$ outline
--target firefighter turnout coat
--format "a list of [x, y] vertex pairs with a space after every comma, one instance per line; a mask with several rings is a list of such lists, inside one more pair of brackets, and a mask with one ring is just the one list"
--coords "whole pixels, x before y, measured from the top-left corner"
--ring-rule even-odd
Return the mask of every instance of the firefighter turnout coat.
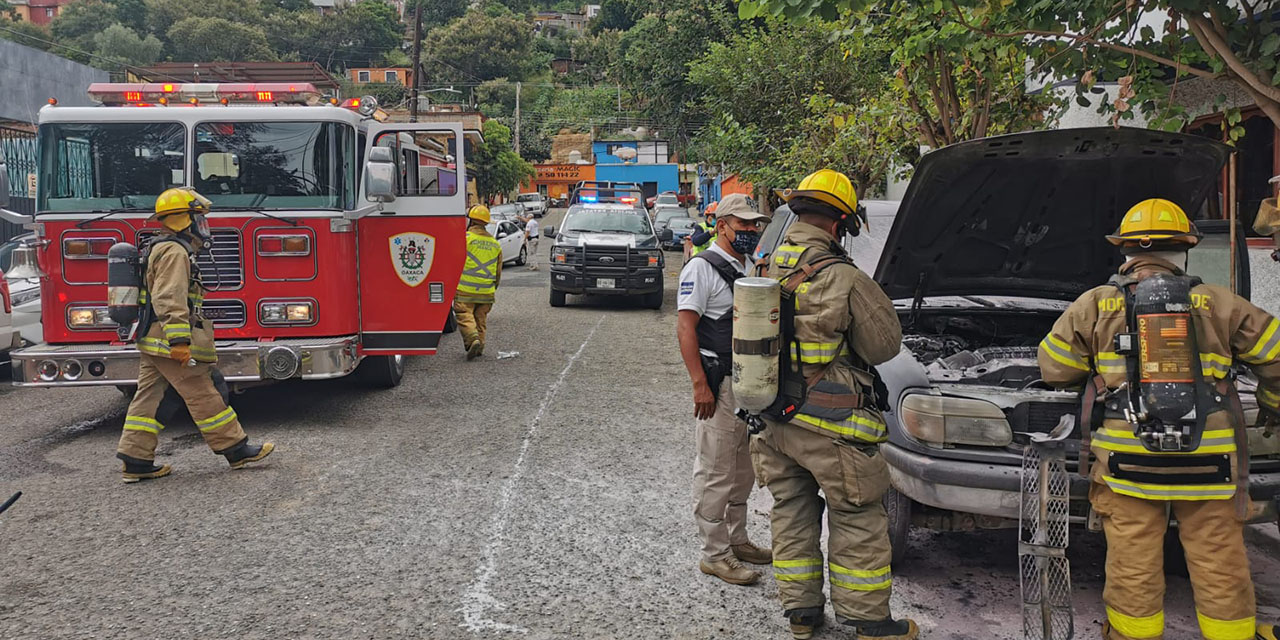
[[472, 225], [466, 232], [467, 253], [463, 271], [459, 283], [455, 299], [460, 302], [471, 303], [492, 304], [495, 300], [495, 292], [500, 280], [502, 264], [502, 252], [499, 244], [482, 225]]
[[145, 278], [146, 287], [140, 296], [139, 304], [149, 304], [154, 313], [151, 325], [138, 340], [138, 348], [142, 353], [165, 358], [169, 357], [171, 345], [189, 344], [192, 356], [197, 362], [212, 363], [217, 362], [212, 325], [200, 319], [199, 315], [203, 302], [204, 290], [197, 277], [193, 277], [189, 248], [180, 240], [156, 240], [148, 256]]

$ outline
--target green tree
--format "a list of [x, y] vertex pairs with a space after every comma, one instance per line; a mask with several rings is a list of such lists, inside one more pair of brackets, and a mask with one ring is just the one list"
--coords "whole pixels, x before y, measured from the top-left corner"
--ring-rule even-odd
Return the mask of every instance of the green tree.
[[602, 0], [600, 12], [592, 21], [589, 28], [596, 33], [608, 30], [624, 31], [630, 29], [643, 15], [643, 10], [647, 8], [647, 3], [642, 3], [635, 0]]
[[[261, 4], [254, 2], [246, 2], [242, 0], [144, 0], [146, 7], [146, 21], [149, 31], [168, 43], [169, 35], [173, 26], [182, 21], [191, 18], [215, 18], [236, 23], [241, 26], [253, 29], [262, 27], [264, 19]], [[200, 43], [180, 43], [184, 47], [200, 46]]]
[[465, 14], [470, 4], [469, 0], [415, 0], [423, 12], [424, 28], [431, 28], [437, 26], [443, 26]]
[[147, 8], [144, 0], [108, 0], [115, 9], [115, 21], [131, 29], [137, 34], [145, 34], [147, 29]]
[[545, 55], [533, 56], [533, 39], [532, 28], [526, 20], [512, 17], [492, 17], [478, 11], [470, 11], [463, 19], [457, 20], [444, 27], [433, 29], [424, 42], [428, 55], [425, 64], [436, 80], [455, 81], [487, 80], [503, 77], [522, 81], [536, 69], [543, 69], [550, 59]]
[[235, 23], [222, 18], [210, 17], [190, 17], [175, 23], [168, 32], [168, 38], [171, 43], [169, 49], [172, 60], [197, 62], [212, 61], [268, 61], [276, 59], [261, 28]]
[[273, 51], [281, 60], [318, 60], [324, 63], [332, 50], [324, 35], [324, 18], [314, 11], [291, 12], [279, 11], [268, 15], [263, 23], [262, 28]]
[[322, 22], [321, 33], [324, 45], [330, 51], [324, 60], [326, 68], [345, 67], [374, 66], [386, 53], [403, 45], [404, 41], [404, 28], [395, 9], [380, 0], [362, 0], [342, 6], [330, 16], [325, 16]]
[[496, 195], [509, 193], [516, 189], [521, 182], [536, 175], [533, 166], [513, 151], [511, 145], [511, 129], [495, 119], [489, 119], [481, 126], [485, 142], [477, 146], [474, 152], [468, 159], [468, 164], [476, 177], [478, 194], [482, 201], [487, 201]]
[[161, 56], [163, 45], [159, 39], [149, 34], [144, 37], [139, 36], [135, 31], [121, 24], [113, 24], [94, 36], [95, 50], [103, 61], [113, 61], [136, 66], [148, 65], [156, 62]]
[[28, 21], [11, 21], [5, 20], [0, 22], [0, 38], [45, 51], [49, 50], [53, 47], [52, 42], [53, 36], [46, 26], [34, 24]]
[[115, 22], [116, 9], [102, 0], [78, 0], [63, 7], [58, 16], [50, 24], [50, 30], [56, 42], [60, 45], [59, 54], [87, 64], [93, 60], [87, 54], [93, 52], [95, 48], [94, 38], [105, 26]]

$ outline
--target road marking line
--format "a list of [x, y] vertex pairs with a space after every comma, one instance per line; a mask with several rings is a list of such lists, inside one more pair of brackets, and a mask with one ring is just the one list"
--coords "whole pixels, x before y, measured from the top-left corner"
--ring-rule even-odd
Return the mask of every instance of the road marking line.
[[475, 578], [463, 595], [461, 605], [457, 610], [463, 614], [463, 622], [459, 625], [472, 632], [489, 631], [499, 631], [527, 633], [528, 629], [514, 625], [498, 622], [486, 616], [487, 609], [502, 610], [506, 607], [489, 592], [490, 583], [496, 572], [496, 558], [502, 544], [505, 540], [508, 517], [517, 485], [523, 474], [528, 451], [544, 414], [552, 404], [568, 373], [579, 358], [605, 318], [603, 313], [547, 392], [525, 433], [513, 470], [502, 487], [481, 563], [477, 568]]

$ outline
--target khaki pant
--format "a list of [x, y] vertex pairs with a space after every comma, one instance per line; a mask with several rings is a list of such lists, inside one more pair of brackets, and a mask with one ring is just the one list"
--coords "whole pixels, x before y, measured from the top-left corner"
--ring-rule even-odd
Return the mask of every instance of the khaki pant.
[[735, 417], [736, 403], [733, 397], [730, 380], [726, 378], [722, 384], [714, 415], [708, 420], [699, 420], [696, 427], [697, 447], [697, 460], [694, 473], [695, 517], [702, 542], [702, 559], [709, 562], [727, 559], [732, 555], [731, 546], [749, 542], [746, 527], [747, 500], [754, 482], [754, 477], [749, 449], [747, 425]]
[[454, 311], [456, 320], [464, 341], [464, 346], [469, 349], [473, 343], [478, 342], [484, 344], [485, 340], [487, 321], [487, 316], [492, 306], [492, 303], [475, 303], [454, 301]]
[[153, 356], [143, 353], [140, 357], [138, 388], [129, 406], [118, 448], [119, 453], [142, 460], [154, 460], [159, 432], [165, 428], [156, 418], [156, 413], [168, 387], [172, 386], [183, 399], [198, 429], [211, 449], [218, 452], [231, 448], [246, 438], [235, 411], [227, 406], [213, 383], [210, 364], [198, 364], [192, 368], [171, 359]]
[[1206, 640], [1252, 640], [1255, 636], [1255, 598], [1243, 536], [1243, 524], [1237, 517], [1234, 500], [1178, 501], [1153, 501], [1117, 494], [1105, 485], [1094, 482], [1090, 490], [1090, 501], [1102, 520], [1107, 543], [1106, 580], [1103, 597], [1108, 619], [1102, 637], [1109, 640], [1163, 639], [1165, 583], [1163, 569], [1163, 543], [1170, 509], [1177, 520], [1188, 566], [1202, 635]]
[[527, 264], [529, 268], [536, 269], [538, 265], [539, 245], [539, 241], [537, 237], [532, 237], [527, 242], [526, 248], [527, 250]]
[[829, 535], [827, 564], [833, 609], [837, 615], [850, 620], [873, 621], [890, 618], [891, 556], [887, 517], [881, 499], [889, 484], [888, 468], [876, 445], [852, 442], [822, 435], [791, 424], [769, 421], [765, 431], [751, 439], [751, 449], [757, 477], [771, 492], [775, 501], [771, 517], [774, 573], [784, 610], [824, 607], [824, 561], [820, 543], [824, 505], [828, 512]]

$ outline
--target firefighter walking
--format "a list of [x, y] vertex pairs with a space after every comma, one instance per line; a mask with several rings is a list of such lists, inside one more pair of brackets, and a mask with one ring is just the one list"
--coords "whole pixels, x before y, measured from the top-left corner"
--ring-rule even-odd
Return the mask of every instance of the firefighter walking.
[[[1205, 284], [1185, 274], [1188, 251], [1201, 236], [1177, 203], [1151, 198], [1131, 207], [1110, 240], [1127, 258], [1110, 282], [1086, 292], [1066, 310], [1040, 345], [1038, 358], [1045, 382], [1060, 388], [1086, 387], [1082, 419], [1085, 436], [1081, 469], [1091, 477], [1090, 502], [1102, 521], [1107, 542], [1104, 639], [1117, 640], [1163, 638], [1163, 542], [1171, 513], [1175, 517], [1188, 566], [1201, 634], [1208, 640], [1274, 639], [1273, 628], [1255, 623], [1255, 598], [1243, 536], [1244, 521], [1256, 512], [1247, 492], [1247, 438], [1235, 394], [1231, 365], [1244, 362], [1258, 377], [1259, 420], [1275, 421], [1280, 405], [1280, 321], [1223, 287]], [[1097, 462], [1087, 463], [1090, 448]]]
[[223, 455], [234, 470], [263, 459], [273, 451], [274, 444], [250, 445], [234, 410], [226, 404], [212, 381], [212, 365], [217, 362], [211, 323], [200, 315], [205, 291], [193, 256], [210, 247], [211, 237], [205, 217], [211, 203], [190, 188], [168, 189], [157, 198], [153, 218], [162, 224], [158, 235], [149, 243], [139, 303], [144, 309], [137, 342], [140, 361], [138, 386], [126, 416], [116, 456], [124, 462], [123, 481], [129, 483], [166, 476], [171, 472], [171, 465], [156, 465], [154, 460], [159, 432], [166, 427], [157, 420], [157, 411], [168, 387], [172, 386], [181, 396], [206, 443], [216, 454]]
[[796, 374], [808, 389], [807, 398], [783, 398], [782, 405], [801, 405], [783, 421], [768, 419], [763, 433], [753, 437], [750, 444], [756, 476], [775, 498], [772, 513], [773, 568], [781, 599], [794, 639], [809, 639], [824, 620], [824, 559], [820, 543], [824, 506], [827, 511], [829, 534], [827, 564], [833, 608], [839, 623], [856, 628], [857, 638], [913, 639], [919, 632], [913, 620], [893, 620], [889, 604], [892, 583], [887, 515], [880, 499], [889, 486], [889, 472], [878, 446], [887, 439], [887, 430], [875, 397], [872, 366], [886, 361], [899, 353], [902, 330], [892, 304], [877, 284], [853, 264], [838, 242], [846, 233], [856, 235], [864, 222], [851, 181], [838, 171], [820, 170], [805, 178], [796, 190], [783, 194], [797, 218], [774, 254], [766, 276], [781, 280], [783, 288], [794, 292], [794, 335], [782, 335], [782, 344], [800, 364]]
[[495, 300], [495, 295], [500, 279], [502, 263], [501, 247], [486, 228], [491, 219], [489, 209], [482, 205], [474, 205], [468, 212], [468, 228], [466, 232], [466, 260], [457, 290], [454, 305], [454, 312], [467, 354], [466, 359], [470, 361], [482, 356], [485, 344], [487, 316]]

